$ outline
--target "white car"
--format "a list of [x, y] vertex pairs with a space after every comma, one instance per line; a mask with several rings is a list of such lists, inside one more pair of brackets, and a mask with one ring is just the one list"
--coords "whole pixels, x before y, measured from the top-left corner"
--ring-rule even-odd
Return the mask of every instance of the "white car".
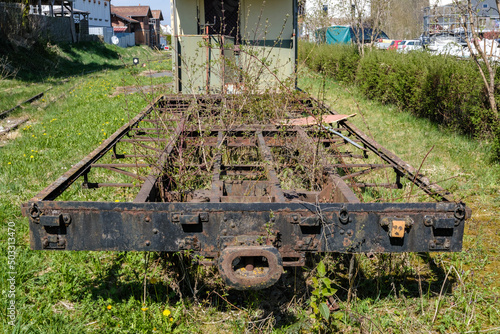
[[440, 55], [447, 55], [459, 57], [466, 58], [470, 57], [470, 53], [468, 49], [459, 44], [455, 40], [449, 39], [440, 39], [435, 41], [428, 45], [428, 49], [435, 54]]
[[379, 39], [378, 41], [374, 43], [375, 47], [377, 47], [379, 49], [388, 49], [392, 42], [392, 40], [388, 39]]
[[397, 51], [402, 53], [406, 53], [412, 51], [421, 51], [424, 49], [420, 40], [407, 40], [399, 44]]

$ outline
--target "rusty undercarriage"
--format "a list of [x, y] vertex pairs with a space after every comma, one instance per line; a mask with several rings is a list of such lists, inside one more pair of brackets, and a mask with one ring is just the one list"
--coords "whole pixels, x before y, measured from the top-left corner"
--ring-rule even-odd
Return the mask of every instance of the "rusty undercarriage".
[[272, 97], [216, 96], [194, 97], [175, 95], [160, 97], [117, 131], [79, 163], [23, 206], [23, 214], [29, 217], [31, 246], [35, 250], [117, 250], [177, 252], [190, 249], [205, 264], [217, 265], [225, 282], [236, 290], [268, 287], [279, 279], [285, 266], [304, 266], [306, 252], [343, 252], [347, 253], [461, 251], [465, 220], [470, 216], [470, 210], [462, 203], [454, 202], [447, 192], [345, 120], [337, 122], [335, 127], [322, 123], [309, 126], [292, 125], [288, 120], [309, 116], [321, 119], [322, 115], [335, 113], [319, 102], [299, 94], [290, 99]]

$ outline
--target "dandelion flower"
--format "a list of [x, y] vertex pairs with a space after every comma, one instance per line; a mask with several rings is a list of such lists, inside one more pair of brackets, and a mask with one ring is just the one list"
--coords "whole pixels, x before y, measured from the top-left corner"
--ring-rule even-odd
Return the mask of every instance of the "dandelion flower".
[[163, 312], [164, 317], [165, 316], [169, 316], [171, 313], [171, 311], [167, 309], [166, 308]]
[[140, 309], [144, 312], [149, 309], [147, 307], [143, 307]]
[[173, 318], [170, 318], [169, 321], [172, 322], [173, 322]]
[[35, 157], [32, 155], [29, 157], [32, 159]]
[[107, 308], [109, 310], [113, 307], [110, 305], [108, 305]]
[[46, 134], [47, 133], [43, 133], [44, 137]]
[[11, 165], [11, 162], [8, 162], [8, 165]]

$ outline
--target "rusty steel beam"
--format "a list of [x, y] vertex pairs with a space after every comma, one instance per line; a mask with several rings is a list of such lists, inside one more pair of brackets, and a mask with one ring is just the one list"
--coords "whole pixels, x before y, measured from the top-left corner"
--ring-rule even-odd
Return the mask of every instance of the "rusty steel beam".
[[142, 186], [140, 191], [134, 200], [134, 203], [140, 203], [149, 201], [153, 201], [157, 195], [158, 189], [158, 183], [161, 182], [162, 177], [162, 173], [165, 167], [166, 162], [172, 151], [176, 143], [184, 128], [186, 120], [183, 117], [179, 122], [175, 131], [171, 136], [169, 141], [164, 150], [162, 150], [160, 155], [157, 161], [153, 166], [150, 174], [146, 178]]
[[116, 187], [120, 188], [123, 187], [125, 188], [138, 187], [142, 186], [140, 184], [126, 183], [97, 183], [89, 182], [85, 182], [82, 184], [82, 188], [87, 189], [99, 188], [104, 187]]
[[59, 195], [81, 176], [87, 173], [92, 164], [98, 160], [106, 153], [114, 147], [128, 132], [132, 128], [153, 111], [154, 105], [158, 103], [162, 98], [158, 98], [148, 106], [144, 111], [140, 113], [119, 129], [112, 135], [108, 138], [97, 148], [86, 157], [78, 163], [76, 164], [57, 180], [35, 196], [34, 199], [42, 201], [52, 200], [56, 199]]
[[222, 160], [222, 156], [221, 151], [224, 139], [224, 134], [222, 131], [218, 131], [217, 142], [216, 148], [218, 151], [215, 157], [212, 175], [212, 183], [210, 199], [211, 202], [220, 202], [222, 196], [223, 190], [223, 183], [220, 179], [221, 168]]
[[370, 138], [356, 127], [348, 122], [347, 121], [342, 124], [352, 135], [360, 139], [365, 146], [369, 148], [373, 152], [377, 152], [377, 154], [380, 158], [388, 163], [393, 164], [400, 174], [412, 182], [430, 196], [438, 200], [445, 201], [451, 201], [450, 194], [440, 186], [432, 183], [426, 177], [419, 175], [416, 169], [388, 150]]
[[275, 197], [276, 202], [286, 202], [283, 192], [281, 188], [280, 183], [275, 170], [273, 166], [274, 162], [271, 151], [267, 145], [263, 136], [262, 132], [256, 132], [258, 140], [259, 150], [265, 162], [265, 167], [267, 171], [268, 180], [271, 187], [271, 195]]

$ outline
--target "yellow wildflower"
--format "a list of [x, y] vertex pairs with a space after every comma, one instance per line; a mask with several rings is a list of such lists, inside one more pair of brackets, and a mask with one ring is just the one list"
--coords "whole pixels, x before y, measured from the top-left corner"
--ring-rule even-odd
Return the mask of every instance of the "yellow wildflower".
[[108, 305], [107, 308], [109, 310], [113, 307], [110, 305]]
[[170, 310], [166, 309], [163, 311], [163, 315], [165, 316], [169, 316], [171, 314]]
[[148, 308], [146, 307], [142, 307], [141, 310], [144, 311], [148, 310]]
[[116, 201], [115, 199], [115, 202], [119, 202], [118, 198]]
[[8, 162], [8, 165], [11, 165], [11, 162]]
[[35, 157], [32, 155], [29, 157], [32, 159]]
[[171, 318], [169, 320], [170, 322], [174, 322], [172, 321], [175, 319]]

